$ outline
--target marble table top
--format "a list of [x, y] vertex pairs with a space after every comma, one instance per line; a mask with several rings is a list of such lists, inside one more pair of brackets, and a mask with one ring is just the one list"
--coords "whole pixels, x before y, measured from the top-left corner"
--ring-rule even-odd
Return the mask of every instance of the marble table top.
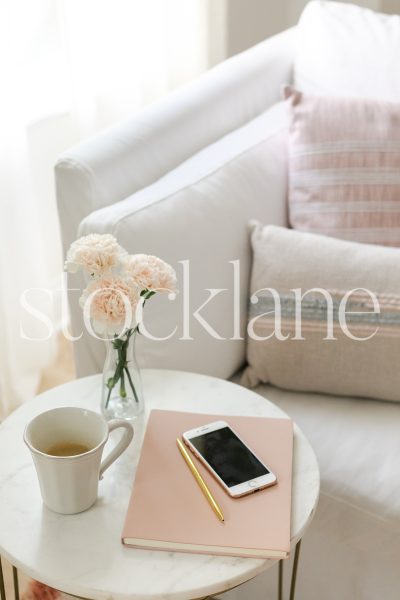
[[[59, 515], [43, 506], [31, 456], [22, 439], [23, 430], [29, 420], [44, 410], [61, 406], [79, 406], [98, 411], [100, 406], [100, 375], [80, 379], [47, 391], [14, 412], [0, 427], [0, 553], [16, 566], [32, 577], [64, 592], [97, 600], [182, 599], [198, 598], [226, 590], [250, 579], [274, 564], [275, 560], [223, 557], [141, 550], [124, 547], [120, 540], [121, 533], [149, 410], [157, 408], [215, 414], [287, 417], [277, 406], [251, 391], [230, 382], [202, 375], [176, 371], [144, 370], [142, 374], [146, 411], [135, 426], [141, 434], [136, 435], [129, 448], [107, 472], [99, 485], [99, 499], [89, 511], [75, 515]], [[293, 545], [302, 536], [310, 522], [317, 503], [319, 491], [319, 470], [313, 450], [299, 428], [295, 426], [291, 537]], [[109, 441], [110, 446], [118, 439], [118, 432], [113, 432], [114, 438]]]

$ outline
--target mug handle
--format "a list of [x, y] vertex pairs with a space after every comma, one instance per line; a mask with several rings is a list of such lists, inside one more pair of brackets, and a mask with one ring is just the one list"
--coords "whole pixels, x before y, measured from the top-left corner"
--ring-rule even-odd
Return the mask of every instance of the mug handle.
[[108, 423], [108, 427], [109, 433], [114, 430], [121, 427], [125, 429], [122, 438], [116, 446], [102, 462], [100, 468], [99, 479], [102, 479], [105, 471], [126, 449], [129, 445], [132, 439], [134, 434], [134, 430], [132, 425], [126, 421], [118, 419], [114, 419]]

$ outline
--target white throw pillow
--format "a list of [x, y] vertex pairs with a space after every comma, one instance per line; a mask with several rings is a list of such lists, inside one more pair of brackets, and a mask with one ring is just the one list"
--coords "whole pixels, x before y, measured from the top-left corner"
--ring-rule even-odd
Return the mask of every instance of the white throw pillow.
[[314, 0], [308, 3], [303, 12], [297, 28], [297, 42], [294, 66], [294, 85], [300, 90], [311, 94], [372, 98], [400, 101], [400, 16], [382, 14], [351, 4], [339, 2]]

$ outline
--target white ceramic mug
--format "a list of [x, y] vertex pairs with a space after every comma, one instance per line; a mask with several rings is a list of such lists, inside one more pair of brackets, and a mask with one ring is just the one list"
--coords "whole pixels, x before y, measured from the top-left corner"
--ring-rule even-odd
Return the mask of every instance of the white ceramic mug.
[[[105, 471], [121, 454], [130, 444], [134, 432], [131, 424], [123, 420], [113, 420], [107, 423], [103, 416], [92, 411], [76, 407], [62, 407], [43, 412], [29, 422], [24, 433], [24, 440], [31, 452], [36, 469], [43, 500], [47, 507], [58, 513], [72, 514], [84, 511], [94, 504], [97, 498], [99, 480]], [[85, 445], [90, 450], [73, 456], [55, 456], [47, 453], [50, 448], [56, 444], [66, 442]], [[101, 463], [102, 453], [110, 432], [120, 427], [125, 429], [123, 436], [116, 446]]]

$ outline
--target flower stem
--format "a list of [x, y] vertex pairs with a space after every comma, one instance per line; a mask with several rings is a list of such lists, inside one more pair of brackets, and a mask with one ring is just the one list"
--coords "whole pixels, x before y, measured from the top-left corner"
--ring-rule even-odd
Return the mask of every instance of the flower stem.
[[126, 398], [127, 394], [125, 384], [125, 374], [126, 374], [136, 402], [138, 403], [139, 399], [136, 392], [135, 387], [132, 380], [127, 361], [127, 350], [131, 336], [136, 332], [138, 332], [138, 326], [137, 326], [126, 331], [124, 340], [120, 338], [115, 338], [112, 343], [115, 350], [117, 350], [118, 358], [116, 362], [116, 366], [114, 375], [108, 379], [106, 386], [107, 386], [108, 390], [107, 398], [105, 404], [105, 409], [107, 409], [110, 399], [112, 391], [120, 380], [120, 389], [119, 394], [121, 398]]
[[121, 398], [126, 398], [126, 392], [125, 385], [124, 374], [123, 369], [121, 373], [120, 394]]
[[127, 375], [130, 385], [131, 388], [135, 398], [135, 400], [138, 404], [139, 400], [135, 389], [135, 387], [131, 378], [131, 376], [129, 372], [129, 369], [126, 365], [125, 367], [125, 371]]
[[105, 405], [105, 409], [107, 409], [109, 403], [112, 390], [114, 386], [114, 383], [112, 386], [108, 386], [108, 393]]

